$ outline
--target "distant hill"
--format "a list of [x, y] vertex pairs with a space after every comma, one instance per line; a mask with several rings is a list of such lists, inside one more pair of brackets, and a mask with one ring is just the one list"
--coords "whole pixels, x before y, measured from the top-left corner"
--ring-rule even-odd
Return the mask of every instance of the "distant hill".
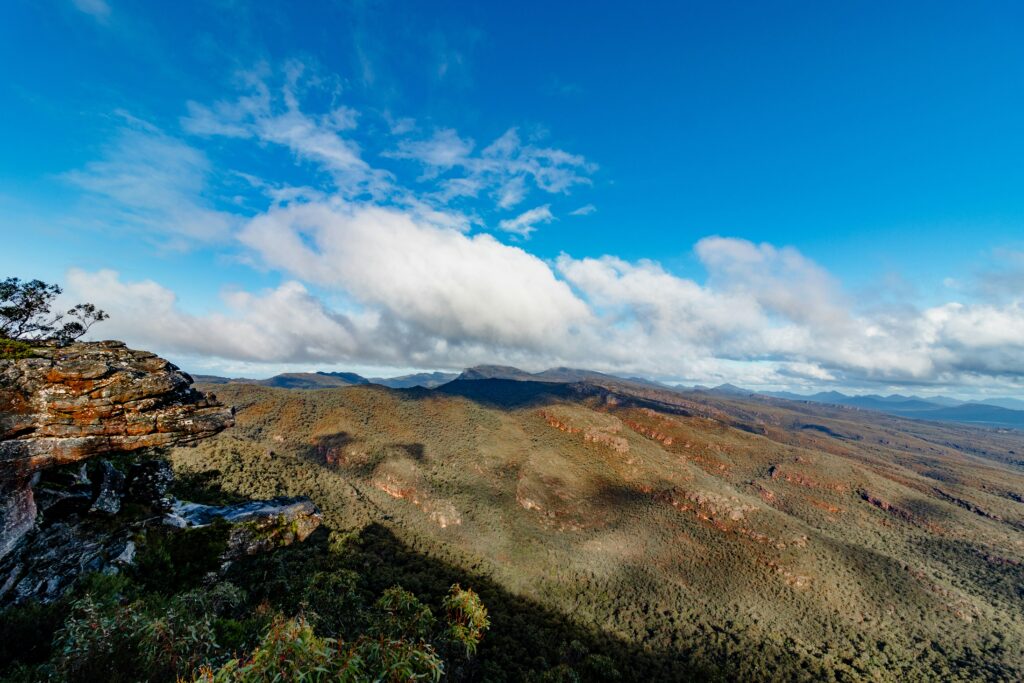
[[551, 368], [537, 373], [532, 373], [510, 366], [482, 365], [466, 369], [455, 379], [462, 380], [473, 380], [494, 379], [532, 382], [569, 383], [587, 382], [604, 385], [645, 387], [663, 390], [673, 390], [673, 387], [642, 378], [632, 377], [628, 378], [590, 370], [564, 367]]
[[1014, 410], [1020, 410], [1024, 411], [1024, 400], [1012, 398], [992, 398], [973, 402], [976, 403], [994, 406]]
[[519, 369], [511, 366], [491, 365], [480, 365], [466, 369], [455, 378], [458, 380], [471, 380], [500, 379], [524, 381], [537, 381], [538, 377], [534, 374]]
[[985, 426], [1024, 428], [1024, 409], [1015, 409], [1010, 406], [1024, 407], [1024, 402], [1016, 399], [989, 399], [977, 402], [963, 402], [947, 397], [924, 398], [915, 396], [892, 395], [888, 396], [870, 395], [850, 396], [833, 391], [802, 395], [789, 392], [766, 392], [762, 395], [789, 400], [839, 405], [877, 411], [915, 419], [976, 424]]
[[265, 386], [299, 389], [331, 388], [369, 384], [368, 380], [354, 373], [316, 372], [314, 373], [283, 373], [265, 380], [260, 380], [253, 383]]
[[805, 402], [839, 405], [918, 419], [1024, 429], [1024, 400], [1009, 398], [995, 398], [972, 402], [966, 402], [944, 396], [928, 397], [894, 395], [847, 395], [837, 391], [829, 391], [806, 395], [789, 392], [757, 392], [728, 383], [716, 386], [672, 387], [638, 377], [627, 378], [585, 369], [560, 367], [533, 373], [511, 366], [495, 365], [480, 365], [465, 369], [461, 374], [440, 372], [420, 373], [390, 378], [366, 378], [356, 373], [346, 372], [285, 373], [261, 380], [201, 375], [193, 375], [197, 383], [221, 385], [231, 383], [248, 384], [293, 389], [322, 389], [374, 384], [396, 389], [420, 387], [433, 389], [453, 381], [502, 380], [537, 383], [591, 383], [604, 386], [692, 392], [722, 398], [740, 399], [766, 397]]
[[939, 421], [947, 421], [1005, 427], [1006, 426], [1024, 429], [1024, 411], [1004, 408], [994, 405], [978, 403], [969, 403], [958, 406], [945, 407], [918, 413], [913, 415], [907, 414], [906, 417]]
[[434, 388], [451, 381], [458, 377], [458, 373], [432, 372], [430, 373], [419, 373], [390, 378], [370, 378], [368, 382], [396, 389], [419, 387], [430, 388]]
[[438, 372], [413, 374], [391, 378], [366, 378], [356, 373], [346, 372], [315, 372], [311, 373], [283, 373], [266, 379], [230, 378], [212, 375], [192, 375], [196, 383], [217, 385], [232, 384], [247, 384], [292, 389], [311, 389], [336, 388], [360, 385], [375, 384], [395, 388], [409, 388], [416, 387], [433, 388], [455, 379], [457, 375], [453, 373]]
[[756, 393], [728, 383], [709, 388], [701, 388], [697, 390], [718, 396], [727, 397], [748, 397]]

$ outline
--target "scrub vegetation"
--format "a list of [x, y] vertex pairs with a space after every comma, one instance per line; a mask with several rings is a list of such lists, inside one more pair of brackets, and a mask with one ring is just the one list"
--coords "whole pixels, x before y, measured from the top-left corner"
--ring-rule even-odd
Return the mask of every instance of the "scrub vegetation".
[[195, 680], [584, 681], [715, 680], [1020, 680], [1024, 675], [1024, 476], [1020, 433], [916, 422], [840, 407], [680, 394], [633, 386], [461, 380], [434, 390], [364, 386], [319, 390], [289, 390], [242, 384], [217, 385], [218, 398], [237, 408], [236, 427], [195, 446], [170, 451], [179, 498], [215, 504], [282, 495], [309, 495], [324, 512], [325, 523], [307, 541], [220, 567], [218, 549], [225, 536], [216, 526], [176, 535], [151, 528], [140, 540], [135, 568], [115, 577], [96, 576], [55, 606], [24, 605], [5, 612], [0, 634], [5, 680]]
[[827, 680], [1019, 680], [1024, 674], [1024, 504], [1023, 439], [1019, 433], [915, 422], [845, 408], [801, 405], [779, 400], [720, 399], [634, 388], [481, 380], [453, 383], [439, 390], [393, 390], [371, 386], [301, 392], [234, 384], [215, 387], [221, 399], [237, 407], [237, 427], [195, 448], [176, 449], [171, 456], [180, 477], [242, 496], [309, 495], [320, 505], [335, 536], [351, 539], [377, 592], [397, 583], [425, 598], [436, 617], [446, 614], [445, 589], [455, 583], [473, 586], [489, 611], [490, 630], [459, 675], [476, 680], [681, 680], [697, 678]]

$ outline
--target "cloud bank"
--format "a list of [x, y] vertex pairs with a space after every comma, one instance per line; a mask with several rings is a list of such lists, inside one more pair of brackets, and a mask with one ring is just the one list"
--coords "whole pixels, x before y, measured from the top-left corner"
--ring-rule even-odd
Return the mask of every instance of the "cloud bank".
[[[328, 105], [310, 110], [302, 95], [313, 86], [335, 92], [338, 85], [293, 63], [276, 72], [264, 69], [242, 75], [239, 96], [210, 104], [188, 102], [180, 137], [132, 121], [99, 160], [67, 175], [108, 216], [151, 234], [215, 250], [227, 244], [257, 268], [280, 275], [280, 285], [267, 291], [222, 291], [219, 306], [207, 314], [185, 313], [169, 287], [152, 281], [128, 281], [112, 270], [69, 272], [68, 293], [106, 308], [113, 316], [97, 333], [180, 356], [260, 363], [458, 368], [482, 362], [515, 364], [532, 369], [566, 364], [681, 381], [731, 381], [751, 386], [908, 385], [1020, 387], [1024, 381], [1024, 317], [1019, 258], [1009, 255], [1006, 269], [977, 279], [974, 298], [922, 308], [874, 309], [850, 297], [827, 270], [793, 248], [713, 235], [697, 241], [692, 250], [706, 277], [680, 277], [655, 260], [625, 260], [616, 256], [540, 258], [517, 243], [538, 229], [557, 230], [556, 198], [587, 188], [597, 167], [582, 156], [524, 141], [515, 127], [484, 147], [448, 127], [423, 136], [413, 120], [388, 117], [375, 130], [387, 131], [375, 159], [359, 136], [365, 116], [332, 96], [319, 98]], [[253, 154], [277, 148], [310, 173], [309, 184], [296, 185], [233, 168], [263, 199], [256, 208], [231, 212], [215, 201], [217, 170], [196, 145], [213, 137], [251, 146]], [[574, 198], [562, 215], [586, 217], [597, 209]]]

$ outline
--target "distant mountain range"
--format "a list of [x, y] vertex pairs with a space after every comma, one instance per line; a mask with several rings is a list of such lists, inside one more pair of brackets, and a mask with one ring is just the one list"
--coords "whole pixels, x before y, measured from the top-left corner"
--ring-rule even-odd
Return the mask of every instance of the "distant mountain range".
[[283, 373], [266, 379], [228, 378], [211, 375], [194, 375], [195, 382], [207, 384], [222, 384], [237, 383], [293, 389], [313, 389], [336, 388], [358, 385], [376, 384], [393, 388], [409, 388], [416, 387], [433, 388], [449, 382], [457, 377], [456, 373], [448, 373], [438, 372], [413, 374], [390, 378], [367, 378], [355, 373], [343, 372], [314, 372], [312, 373]]
[[820, 392], [812, 395], [804, 395], [791, 392], [754, 392], [729, 384], [725, 384], [712, 388], [694, 386], [693, 391], [708, 393], [721, 397], [738, 397], [749, 398], [768, 397], [789, 400], [846, 406], [866, 410], [872, 410], [915, 419], [975, 424], [980, 425], [1024, 429], [1024, 401], [1013, 398], [995, 398], [976, 401], [962, 401], [945, 396], [929, 397], [895, 395], [848, 395], [835, 391]]
[[579, 382], [710, 394], [717, 397], [750, 398], [768, 398], [836, 405], [883, 412], [903, 417], [918, 419], [1024, 429], [1024, 400], [1013, 398], [995, 398], [973, 401], [963, 401], [944, 396], [928, 397], [897, 395], [847, 395], [833, 390], [806, 395], [789, 392], [756, 392], [730, 384], [715, 386], [673, 387], [643, 378], [618, 376], [584, 369], [559, 367], [533, 373], [510, 366], [481, 365], [465, 369], [461, 374], [440, 372], [420, 373], [388, 378], [367, 378], [355, 373], [340, 372], [284, 373], [266, 379], [228, 378], [209, 375], [194, 375], [198, 383], [213, 384], [239, 383], [293, 389], [321, 389], [373, 384], [399, 389], [419, 387], [431, 389], [455, 380], [485, 380], [492, 379], [556, 383], [575, 383]]

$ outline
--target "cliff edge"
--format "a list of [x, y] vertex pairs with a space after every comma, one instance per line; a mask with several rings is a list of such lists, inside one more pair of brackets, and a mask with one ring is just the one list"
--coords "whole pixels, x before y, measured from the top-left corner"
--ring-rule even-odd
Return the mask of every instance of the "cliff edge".
[[37, 513], [32, 487], [41, 470], [97, 456], [187, 444], [213, 435], [234, 424], [233, 411], [191, 387], [192, 378], [169, 362], [151, 353], [127, 348], [123, 342], [107, 341], [61, 345], [46, 342], [34, 348], [31, 357], [12, 360], [0, 360], [0, 558], [7, 554], [32, 527]]

